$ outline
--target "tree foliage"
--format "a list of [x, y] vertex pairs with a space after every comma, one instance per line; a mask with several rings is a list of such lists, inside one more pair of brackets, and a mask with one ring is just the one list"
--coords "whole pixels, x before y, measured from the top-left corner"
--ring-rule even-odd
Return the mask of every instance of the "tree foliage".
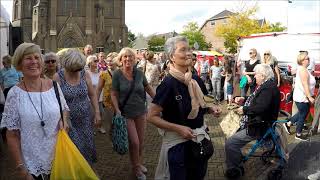
[[137, 39], [136, 35], [129, 30], [128, 33], [128, 46], [132, 48], [133, 46], [134, 48], [135, 42], [136, 38]]
[[148, 42], [148, 49], [152, 51], [163, 51], [165, 42], [165, 38], [161, 36], [157, 36], [156, 35], [152, 36]]
[[285, 30], [286, 28], [279, 23], [271, 24], [271, 25], [267, 22], [260, 26], [259, 22], [254, 18], [254, 16], [258, 9], [257, 7], [253, 7], [241, 12], [236, 13], [233, 15], [231, 15], [226, 24], [217, 24], [214, 32], [216, 36], [222, 37], [226, 40], [224, 44], [227, 52], [232, 53], [236, 53], [237, 51], [237, 42], [238, 38], [244, 36], [248, 36], [252, 34], [269, 32], [273, 32], [277, 31], [277, 32]]
[[199, 27], [197, 23], [195, 22], [190, 22], [186, 25], [185, 25], [181, 34], [187, 38], [188, 38], [190, 47], [194, 47], [195, 42], [197, 42], [199, 46], [199, 50], [208, 50], [209, 46], [210, 47], [212, 46], [208, 43], [206, 43], [204, 35], [199, 31]]

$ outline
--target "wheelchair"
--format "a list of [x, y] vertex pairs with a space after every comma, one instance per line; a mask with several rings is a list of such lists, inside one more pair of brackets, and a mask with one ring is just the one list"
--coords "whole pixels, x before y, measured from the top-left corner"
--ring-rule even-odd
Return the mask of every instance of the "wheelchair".
[[[268, 180], [280, 180], [282, 177], [282, 172], [287, 162], [286, 156], [282, 149], [281, 148], [279, 139], [280, 137], [276, 132], [275, 128], [276, 128], [277, 123], [283, 123], [288, 122], [290, 115], [287, 111], [280, 110], [280, 114], [284, 116], [285, 120], [277, 120], [273, 122], [271, 127], [269, 127], [263, 137], [257, 140], [255, 144], [250, 148], [248, 154], [242, 158], [244, 163], [250, 158], [248, 157], [260, 157], [260, 158], [264, 163], [265, 164], [270, 163], [272, 158], [279, 159], [279, 160], [278, 164], [276, 168], [271, 170], [268, 174]], [[256, 150], [260, 148], [266, 148], [264, 147], [268, 146], [266, 151], [263, 151], [261, 155], [255, 155]]]

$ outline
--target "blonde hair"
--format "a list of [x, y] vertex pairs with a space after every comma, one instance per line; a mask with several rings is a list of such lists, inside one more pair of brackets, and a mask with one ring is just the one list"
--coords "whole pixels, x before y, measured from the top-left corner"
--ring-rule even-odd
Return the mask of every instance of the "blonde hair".
[[134, 60], [134, 64], [136, 62], [135, 57], [136, 53], [130, 48], [128, 47], [124, 47], [126, 48], [122, 48], [117, 57], [118, 61], [118, 62], [122, 63], [122, 61], [121, 60], [124, 55], [128, 53], [133, 56]]
[[306, 52], [300, 52], [300, 53], [297, 58], [297, 61], [298, 65], [302, 65], [302, 62], [306, 59], [304, 58], [308, 57], [308, 53]]
[[85, 57], [79, 50], [75, 49], [69, 49], [64, 53], [60, 56], [60, 58], [61, 66], [67, 70], [73, 72], [78, 70], [83, 69], [86, 63], [86, 59]]
[[93, 55], [89, 55], [86, 59], [86, 64], [89, 68], [91, 65], [91, 64], [93, 61], [98, 59], [97, 56]]
[[12, 62], [12, 57], [9, 55], [4, 56], [2, 59], [4, 60], [1, 62], [8, 64], [10, 64], [11, 66]]
[[40, 63], [42, 67], [44, 66], [43, 57], [42, 58], [41, 53], [40, 46], [37, 45], [33, 43], [21, 43], [16, 49], [13, 56], [13, 66], [19, 71], [21, 71], [21, 64], [24, 56], [30, 54], [37, 53], [39, 54], [40, 62]]

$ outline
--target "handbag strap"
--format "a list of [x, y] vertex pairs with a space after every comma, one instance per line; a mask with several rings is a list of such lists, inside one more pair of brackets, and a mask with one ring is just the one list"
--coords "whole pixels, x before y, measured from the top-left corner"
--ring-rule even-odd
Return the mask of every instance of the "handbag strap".
[[131, 95], [135, 86], [136, 75], [136, 71], [134, 67], [133, 72], [133, 79], [131, 83], [129, 91], [125, 97], [124, 101], [121, 103], [120, 108], [119, 106], [120, 111], [122, 111]]
[[109, 70], [108, 68], [107, 71], [111, 78], [112, 78], [112, 75], [110, 71]]
[[171, 74], [168, 74], [169, 77], [173, 78], [175, 83], [174, 84], [173, 88], [175, 96], [175, 100], [177, 101], [178, 105], [178, 113], [180, 121], [183, 124], [181, 125], [186, 125], [185, 117], [184, 117], [183, 113], [184, 111], [182, 101], [182, 97], [180, 93], [179, 92], [178, 88], [178, 84], [175, 79]]
[[53, 85], [56, 97], [59, 104], [59, 108], [62, 121], [64, 123], [63, 119], [62, 104], [61, 106], [60, 94], [58, 88], [57, 82], [55, 81], [53, 81]]

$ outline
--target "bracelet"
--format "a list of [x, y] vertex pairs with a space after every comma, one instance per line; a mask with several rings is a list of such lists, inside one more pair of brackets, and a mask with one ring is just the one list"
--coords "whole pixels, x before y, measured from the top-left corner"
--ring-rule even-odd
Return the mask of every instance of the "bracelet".
[[19, 163], [16, 167], [15, 169], [18, 169], [24, 166], [24, 163]]

